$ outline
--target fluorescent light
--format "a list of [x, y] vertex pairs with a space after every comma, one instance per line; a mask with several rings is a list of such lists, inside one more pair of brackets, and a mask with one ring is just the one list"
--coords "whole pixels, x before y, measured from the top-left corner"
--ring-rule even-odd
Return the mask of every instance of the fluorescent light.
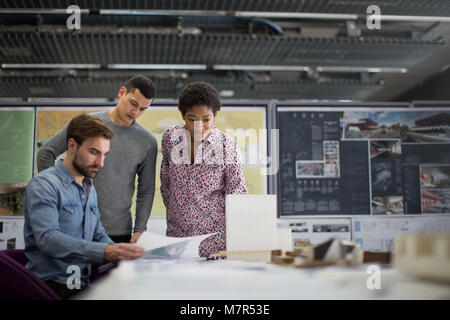
[[[0, 8], [0, 13], [15, 14], [28, 14], [26, 13], [35, 14], [68, 14], [66, 9], [46, 9], [26, 8], [2, 8], [1, 10]], [[89, 9], [80, 9], [80, 13], [83, 14], [87, 14], [89, 13]]]
[[221, 90], [220, 92], [220, 96], [223, 98], [229, 98], [234, 96], [234, 91], [232, 90]]
[[120, 70], [124, 69], [143, 70], [206, 70], [208, 66], [197, 64], [110, 64], [106, 66], [110, 69], [118, 69]]
[[450, 22], [450, 17], [436, 16], [413, 16], [391, 15], [371, 15], [370, 17], [373, 19], [379, 19], [383, 21], [396, 21], [398, 22], [403, 21], [424, 22]]
[[34, 102], [51, 103], [64, 101], [64, 103], [111, 103], [110, 99], [104, 98], [56, 98], [48, 97], [50, 98], [40, 97], [31, 97], [27, 99], [27, 102]]
[[3, 64], [2, 63], [1, 68], [6, 69], [100, 69], [101, 65], [99, 64]]
[[340, 72], [345, 73], [358, 72], [381, 73], [407, 73], [409, 69], [398, 67], [399, 68], [391, 67], [357, 67], [335, 66], [317, 66], [316, 69], [319, 72]]
[[141, 9], [143, 10], [110, 9], [100, 9], [98, 14], [107, 15], [173, 15], [196, 16], [226, 16], [228, 12], [224, 11], [215, 11], [193, 10], [149, 10]]
[[336, 20], [355, 20], [359, 18], [359, 14], [346, 14], [324, 13], [316, 13], [294, 12], [268, 12], [240, 11], [236, 11], [234, 16], [241, 17], [245, 17], [280, 18], [293, 18], [316, 19], [320, 19], [329, 20], [327, 19]]
[[260, 71], [306, 71], [310, 70], [310, 68], [306, 66], [290, 66], [270, 65], [214, 65], [213, 68], [215, 70], [237, 70]]

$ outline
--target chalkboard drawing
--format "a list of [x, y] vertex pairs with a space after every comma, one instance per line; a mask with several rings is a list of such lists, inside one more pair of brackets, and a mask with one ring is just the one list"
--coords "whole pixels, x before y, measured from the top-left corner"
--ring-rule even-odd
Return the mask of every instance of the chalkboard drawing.
[[396, 138], [400, 139], [404, 142], [450, 142], [450, 112], [446, 111], [429, 111], [410, 110], [406, 111], [346, 111], [344, 115], [344, 139], [389, 139]]
[[396, 215], [404, 213], [404, 205], [403, 196], [388, 196], [386, 197], [373, 197], [372, 202], [372, 215]]
[[421, 165], [420, 168], [421, 203], [422, 207], [422, 213], [450, 213], [450, 165]]

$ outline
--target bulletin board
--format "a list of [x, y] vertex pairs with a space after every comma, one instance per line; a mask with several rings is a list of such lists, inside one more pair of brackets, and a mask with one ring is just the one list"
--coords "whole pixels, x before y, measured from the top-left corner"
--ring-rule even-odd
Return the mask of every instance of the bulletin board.
[[[182, 123], [182, 117], [175, 104], [153, 105], [138, 119], [139, 123], [154, 134], [158, 142], [158, 149], [155, 188], [155, 195], [151, 215], [153, 217], [161, 216], [165, 217], [166, 213], [160, 192], [160, 168], [162, 159], [161, 146], [161, 141], [164, 131], [171, 126]], [[260, 138], [259, 132], [266, 129], [266, 105], [250, 106], [244, 104], [240, 105], [224, 105], [216, 116], [215, 125], [224, 132], [235, 132], [240, 128], [245, 133], [251, 130], [257, 134], [257, 138]], [[72, 107], [56, 106], [54, 107], [38, 107], [36, 121], [36, 143], [35, 147], [38, 151], [38, 143], [43, 143], [64, 127], [75, 115], [85, 112], [88, 113], [108, 110], [114, 107]], [[263, 145], [257, 141], [257, 146], [253, 145], [251, 139], [236, 139], [240, 148], [244, 163], [244, 174], [249, 194], [263, 194], [267, 193], [267, 189], [266, 176], [260, 173], [265, 166], [262, 162], [256, 161], [248, 161], [250, 152]], [[133, 216], [135, 212], [136, 192], [135, 193], [131, 210]], [[266, 153], [266, 149], [260, 150], [258, 148], [257, 152]]]
[[390, 215], [450, 213], [450, 108], [414, 108], [393, 106], [367, 107], [354, 105], [350, 107], [313, 107], [277, 106], [277, 125], [280, 130], [280, 171], [278, 176], [279, 208], [281, 216], [331, 215]]
[[0, 216], [0, 250], [23, 249], [25, 248], [23, 228], [24, 228], [24, 217]]
[[35, 109], [28, 107], [12, 108], [3, 106], [0, 110], [0, 217], [9, 216], [23, 216], [23, 209], [24, 193], [26, 185], [32, 176], [33, 170], [33, 149]]
[[5, 184], [26, 184], [31, 179], [33, 172], [33, 151], [34, 125], [35, 113], [34, 108], [27, 107], [17, 108], [2, 107], [0, 110], [0, 183]]

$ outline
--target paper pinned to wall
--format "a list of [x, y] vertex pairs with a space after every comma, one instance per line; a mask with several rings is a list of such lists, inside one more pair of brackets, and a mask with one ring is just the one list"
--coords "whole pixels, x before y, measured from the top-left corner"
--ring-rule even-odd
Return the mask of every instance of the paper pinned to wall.
[[213, 233], [204, 235], [188, 237], [169, 237], [149, 232], [144, 232], [141, 236], [136, 244], [144, 248], [145, 252], [142, 258], [147, 259], [196, 259], [200, 257], [198, 253], [199, 251], [199, 246], [202, 241], [211, 236], [217, 233]]

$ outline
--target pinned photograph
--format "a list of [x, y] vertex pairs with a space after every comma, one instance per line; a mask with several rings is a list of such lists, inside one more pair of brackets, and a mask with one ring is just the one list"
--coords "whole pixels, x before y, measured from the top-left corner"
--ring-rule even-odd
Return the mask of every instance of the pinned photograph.
[[401, 156], [401, 140], [398, 139], [394, 140], [370, 140], [370, 155], [371, 159], [378, 157], [379, 158], [397, 158]]
[[450, 142], [450, 112], [446, 111], [382, 111], [373, 111], [349, 112], [344, 113], [344, 139], [401, 139], [402, 142]]
[[324, 163], [321, 161], [296, 161], [296, 178], [314, 178], [325, 177], [324, 167]]
[[420, 165], [420, 181], [422, 189], [450, 189], [450, 165]]
[[426, 214], [441, 213], [446, 213], [450, 212], [450, 189], [425, 189], [427, 190], [422, 190], [421, 194], [422, 204], [422, 213]]
[[387, 197], [373, 197], [372, 202], [372, 215], [397, 215], [404, 214], [404, 205], [403, 196], [389, 196]]

